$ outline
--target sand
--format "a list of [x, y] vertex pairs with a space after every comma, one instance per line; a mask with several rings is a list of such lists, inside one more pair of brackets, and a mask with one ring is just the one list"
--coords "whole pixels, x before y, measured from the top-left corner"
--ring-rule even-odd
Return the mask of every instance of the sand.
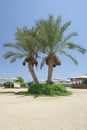
[[21, 91], [23, 89], [8, 89], [0, 88], [0, 130], [87, 130], [87, 89], [69, 89], [74, 93], [70, 96], [52, 97], [39, 97], [35, 98], [31, 96], [23, 96], [17, 95], [14, 93], [13, 92]]

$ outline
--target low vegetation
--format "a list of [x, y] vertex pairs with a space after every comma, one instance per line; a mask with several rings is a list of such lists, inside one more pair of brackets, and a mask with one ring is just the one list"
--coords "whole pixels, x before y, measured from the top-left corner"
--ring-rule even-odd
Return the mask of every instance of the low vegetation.
[[19, 92], [16, 94], [23, 95], [28, 95], [43, 96], [66, 96], [71, 95], [71, 92], [69, 91], [67, 91], [66, 87], [64, 85], [58, 84], [39, 84], [32, 83], [28, 84], [28, 91], [26, 92]]
[[5, 88], [14, 88], [14, 84], [16, 83], [20, 85], [21, 88], [25, 88], [27, 86], [26, 83], [25, 83], [23, 78], [22, 77], [18, 77], [14, 80], [12, 81], [14, 82], [8, 81], [4, 82], [3, 85]]
[[23, 78], [21, 77], [17, 77], [17, 79], [12, 82], [20, 84], [21, 89], [22, 88], [26, 87], [26, 83], [25, 83]]
[[6, 81], [8, 82], [4, 82], [3, 85], [5, 88], [14, 88], [14, 83], [12, 82]]

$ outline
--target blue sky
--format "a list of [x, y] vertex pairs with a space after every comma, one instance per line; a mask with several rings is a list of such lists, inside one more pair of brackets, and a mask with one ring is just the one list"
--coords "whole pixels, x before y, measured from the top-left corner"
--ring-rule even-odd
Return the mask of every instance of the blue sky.
[[[9, 62], [9, 58], [8, 60], [4, 60], [2, 57], [4, 53], [12, 49], [3, 47], [3, 44], [6, 42], [14, 42], [15, 40], [14, 33], [16, 32], [16, 28], [18, 27], [21, 28], [25, 26], [29, 27], [30, 29], [33, 25], [34, 26], [36, 20], [39, 20], [40, 18], [44, 18], [44, 19], [48, 17], [48, 15], [52, 14], [55, 18], [59, 16], [62, 16], [62, 23], [64, 23], [68, 21], [72, 21], [72, 23], [70, 27], [68, 28], [67, 32], [78, 32], [79, 36], [72, 39], [75, 43], [80, 45], [87, 49], [87, 4], [87, 0], [41, 0], [0, 0], [0, 77], [13, 77], [22, 76], [25, 80], [26, 82], [32, 80], [32, 78], [28, 70], [27, 65], [26, 67], [22, 66], [22, 60], [17, 60], [16, 62], [12, 63]], [[74, 65], [72, 61], [66, 57], [62, 55], [60, 55], [60, 58], [62, 62], [62, 65], [55, 68], [53, 72], [53, 79], [57, 77], [61, 77], [65, 79], [66, 79], [73, 76], [84, 75], [87, 71], [86, 66], [87, 68], [87, 53], [86, 53], [83, 55], [77, 52], [73, 52], [75, 51], [71, 52], [73, 55], [78, 61], [78, 66]], [[39, 79], [46, 79], [47, 77], [47, 67], [46, 64], [42, 70], [38, 69], [40, 68], [36, 69], [35, 70]]]

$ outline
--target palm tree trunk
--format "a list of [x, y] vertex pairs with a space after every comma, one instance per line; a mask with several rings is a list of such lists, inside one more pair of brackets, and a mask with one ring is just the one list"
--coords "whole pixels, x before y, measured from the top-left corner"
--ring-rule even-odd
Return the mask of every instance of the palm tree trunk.
[[28, 63], [28, 67], [33, 79], [35, 83], [39, 84], [39, 82], [35, 74], [32, 64]]
[[50, 84], [52, 83], [52, 78], [53, 66], [53, 60], [51, 60], [53, 59], [49, 60], [48, 67], [48, 74], [47, 83]]

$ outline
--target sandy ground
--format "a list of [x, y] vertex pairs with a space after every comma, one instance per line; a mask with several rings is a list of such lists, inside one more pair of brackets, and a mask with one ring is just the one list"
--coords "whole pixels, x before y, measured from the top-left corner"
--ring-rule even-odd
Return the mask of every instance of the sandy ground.
[[35, 98], [31, 96], [23, 96], [15, 95], [13, 92], [21, 91], [21, 89], [9, 89], [11, 90], [0, 88], [0, 130], [87, 130], [87, 89], [71, 89], [72, 92], [73, 90], [73, 94], [71, 96], [59, 97], [39, 97]]

